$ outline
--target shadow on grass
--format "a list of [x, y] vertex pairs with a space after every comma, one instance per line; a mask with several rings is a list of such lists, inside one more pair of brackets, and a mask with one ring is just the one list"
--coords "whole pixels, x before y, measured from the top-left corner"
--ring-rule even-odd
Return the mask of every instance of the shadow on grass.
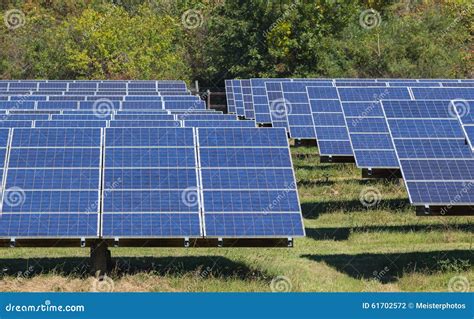
[[474, 255], [472, 251], [468, 250], [453, 250], [451, 251], [417, 252], [407, 253], [373, 254], [362, 254], [350, 255], [346, 254], [330, 255], [303, 255], [302, 257], [318, 262], [323, 262], [334, 268], [338, 271], [357, 279], [375, 279], [383, 283], [395, 282], [408, 273], [419, 273], [428, 274], [437, 272], [460, 271], [464, 271], [470, 268], [474, 261]]
[[[112, 257], [113, 266], [112, 277], [121, 277], [125, 275], [132, 275], [142, 273], [151, 273], [161, 276], [166, 275], [179, 277], [188, 274], [193, 274], [202, 278], [210, 277], [229, 278], [235, 278], [243, 280], [268, 280], [269, 276], [261, 272], [251, 269], [242, 263], [236, 262], [226, 258], [217, 256], [189, 256], [184, 257]], [[0, 272], [1, 276], [12, 276], [31, 277], [42, 274], [55, 274], [80, 278], [85, 278], [90, 276], [90, 267], [89, 258], [77, 257], [65, 257], [63, 258], [33, 258], [29, 259], [25, 258], [0, 259], [0, 263], [1, 267]]]
[[340, 241], [347, 240], [352, 232], [390, 232], [405, 233], [414, 232], [445, 231], [451, 230], [474, 233], [474, 224], [463, 223], [465, 224], [450, 224], [444, 225], [440, 224], [432, 225], [405, 225], [383, 226], [373, 226], [351, 227], [325, 228], [306, 228], [306, 236], [315, 240], [333, 240]]
[[331, 213], [337, 211], [341, 211], [348, 212], [378, 209], [384, 209], [392, 211], [395, 210], [404, 210], [411, 207], [408, 199], [385, 199], [381, 200], [379, 204], [371, 208], [367, 208], [363, 206], [360, 200], [330, 201], [306, 202], [301, 204], [302, 211], [304, 218], [311, 219], [316, 219], [322, 214]]

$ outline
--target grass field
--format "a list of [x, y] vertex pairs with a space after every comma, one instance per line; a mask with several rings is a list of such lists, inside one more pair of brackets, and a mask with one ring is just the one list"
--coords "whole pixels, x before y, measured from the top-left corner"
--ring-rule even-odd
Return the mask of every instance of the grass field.
[[[299, 147], [292, 149], [307, 237], [295, 240], [295, 248], [261, 249], [241, 248], [183, 249], [133, 248], [112, 248], [112, 255], [117, 266], [111, 275], [100, 282], [88, 274], [88, 249], [55, 248], [47, 249], [27, 248], [1, 249], [0, 260], [0, 291], [9, 291], [230, 291], [450, 291], [471, 291], [474, 284], [474, 252], [473, 247], [474, 219], [470, 217], [417, 217], [409, 203], [403, 182], [382, 180], [362, 180], [358, 169], [352, 164], [320, 164], [314, 148]], [[366, 206], [362, 204], [360, 197], [366, 198]]]

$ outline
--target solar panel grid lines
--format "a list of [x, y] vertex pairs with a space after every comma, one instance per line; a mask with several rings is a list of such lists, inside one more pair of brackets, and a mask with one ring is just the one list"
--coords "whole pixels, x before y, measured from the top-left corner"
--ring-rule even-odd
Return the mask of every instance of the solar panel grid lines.
[[[231, 238], [260, 237], [302, 236], [305, 232], [302, 228], [301, 213], [289, 211], [288, 203], [281, 203], [289, 200], [294, 201], [294, 205], [299, 207], [298, 199], [294, 195], [292, 188], [297, 188], [292, 174], [292, 183], [282, 190], [281, 184], [278, 191], [271, 191], [268, 186], [276, 176], [268, 173], [285, 168], [274, 165], [266, 165], [257, 169], [254, 167], [256, 162], [252, 161], [245, 165], [249, 157], [243, 156], [244, 162], [239, 162], [240, 152], [226, 152], [226, 161], [211, 161], [206, 154], [206, 150], [212, 149], [218, 152], [228, 149], [259, 151], [264, 144], [267, 150], [277, 149], [288, 143], [284, 129], [222, 129], [205, 129], [199, 128], [199, 149], [201, 162], [205, 212], [204, 217], [206, 236]], [[286, 167], [291, 169], [291, 159], [288, 153]], [[283, 210], [274, 209], [271, 201], [276, 201], [274, 205]], [[228, 180], [229, 176], [237, 176], [235, 180]], [[226, 145], [222, 144], [221, 138], [225, 139]], [[261, 188], [254, 185], [261, 182]], [[267, 152], [263, 152], [268, 156], [273, 157]], [[294, 217], [301, 219], [295, 222]], [[268, 188], [263, 188], [264, 184]]]
[[[7, 235], [20, 238], [26, 237], [57, 238], [97, 237], [98, 233], [97, 225], [98, 221], [97, 203], [98, 199], [99, 180], [98, 176], [100, 164], [95, 159], [101, 151], [95, 153], [92, 158], [86, 158], [93, 154], [87, 150], [100, 149], [98, 137], [100, 130], [92, 131], [87, 130], [27, 129], [12, 129], [12, 135], [10, 142], [7, 174], [5, 178], [6, 199], [2, 201], [2, 210], [3, 218], [0, 227], [0, 237]], [[29, 158], [20, 157], [18, 153], [32, 154], [39, 152], [59, 153], [61, 157], [51, 156], [33, 156]], [[72, 150], [78, 154], [71, 157], [66, 150]], [[78, 156], [78, 160], [72, 159]]]
[[244, 107], [245, 118], [248, 119], [255, 119], [255, 112], [253, 103], [252, 90], [251, 81], [249, 80], [241, 80], [242, 95]]
[[241, 80], [232, 80], [233, 94], [235, 106], [235, 113], [239, 116], [245, 117], [245, 109], [243, 95], [241, 84]]
[[353, 153], [345, 121], [343, 115], [341, 104], [337, 90], [337, 88], [327, 88], [307, 86], [306, 91], [313, 116], [314, 128], [321, 156], [353, 156]]
[[[460, 123], [454, 118], [450, 107], [451, 101], [413, 101], [409, 102], [391, 101], [382, 101], [383, 109], [393, 142], [411, 203], [417, 206], [445, 206], [449, 207], [456, 206], [470, 205], [474, 199], [472, 192], [474, 184], [470, 172], [470, 168], [474, 163], [474, 156], [464, 141]], [[417, 121], [417, 126], [424, 127], [414, 134], [409, 130], [398, 130], [399, 124], [395, 121]], [[449, 129], [440, 129], [440, 125], [430, 126], [434, 123], [445, 123], [449, 123]], [[393, 128], [398, 129], [394, 134]]]
[[454, 99], [450, 101], [450, 109], [454, 114], [454, 116], [458, 119], [464, 133], [465, 138], [471, 149], [474, 153], [474, 117], [471, 112], [471, 108], [473, 105], [473, 101], [462, 99]]
[[[181, 197], [186, 189], [175, 189], [151, 187], [152, 174], [158, 170], [162, 173], [172, 170], [185, 172], [191, 168], [197, 175], [194, 154], [194, 129], [151, 129], [135, 128], [133, 129], [107, 129], [106, 150], [106, 158], [104, 167], [105, 181], [111, 177], [111, 170], [118, 169], [122, 171], [123, 185], [112, 191], [110, 197], [114, 197], [112, 201], [103, 195], [106, 204], [104, 208], [104, 237], [197, 237], [201, 236], [200, 225], [198, 218], [198, 213], [194, 207], [187, 208]], [[129, 160], [124, 161], [120, 159], [113, 161], [109, 158], [118, 158], [109, 151], [113, 149], [124, 149], [135, 150], [135, 155], [131, 156]], [[174, 173], [166, 176], [153, 175], [166, 184], [170, 185], [182, 175]], [[131, 170], [137, 187], [127, 189], [125, 186], [130, 185], [132, 176], [123, 175], [125, 169]], [[115, 200], [124, 198], [130, 196], [131, 204], [119, 206], [114, 205]], [[184, 160], [177, 161], [180, 152], [172, 151], [177, 149], [186, 150]], [[157, 150], [163, 160], [155, 161], [156, 157], [150, 153], [158, 154]], [[140, 221], [148, 220], [151, 225], [144, 227]], [[135, 232], [130, 233], [129, 229], [135, 227]], [[198, 187], [196, 183], [189, 187]], [[173, 208], [178, 210], [172, 212]], [[187, 179], [187, 184], [191, 181]], [[175, 223], [171, 223], [174, 219]]]

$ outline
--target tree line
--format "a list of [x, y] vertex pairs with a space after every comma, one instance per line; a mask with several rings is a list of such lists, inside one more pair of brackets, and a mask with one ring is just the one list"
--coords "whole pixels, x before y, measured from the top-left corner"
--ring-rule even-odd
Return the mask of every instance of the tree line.
[[189, 82], [197, 79], [205, 86], [222, 88], [224, 79], [262, 77], [330, 77], [427, 78], [471, 78], [474, 70], [473, 60], [474, 7], [470, 1], [458, 0], [406, 0], [388, 1], [296, 0], [292, 1], [236, 0], [111, 0], [5, 0], [0, 4], [3, 20], [0, 30], [0, 78], [5, 79], [182, 79]]

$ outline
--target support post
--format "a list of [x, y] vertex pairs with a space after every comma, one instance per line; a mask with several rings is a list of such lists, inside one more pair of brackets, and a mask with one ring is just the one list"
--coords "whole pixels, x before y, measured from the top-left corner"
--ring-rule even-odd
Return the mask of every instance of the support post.
[[90, 256], [91, 260], [91, 273], [97, 275], [95, 274], [103, 275], [111, 270], [112, 268], [111, 254], [106, 241], [102, 240], [96, 240], [91, 245], [91, 252]]

